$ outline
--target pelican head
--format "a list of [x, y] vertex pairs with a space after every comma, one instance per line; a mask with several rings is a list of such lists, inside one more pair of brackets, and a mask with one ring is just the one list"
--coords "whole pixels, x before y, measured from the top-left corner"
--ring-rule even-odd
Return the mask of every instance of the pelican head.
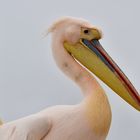
[[60, 19], [53, 24], [49, 29], [49, 32], [53, 32], [59, 39], [59, 36], [63, 36], [63, 38], [60, 38], [61, 43], [62, 43], [64, 48], [70, 55], [72, 57], [75, 59], [90, 71], [94, 74], [106, 84], [116, 93], [128, 103], [136, 109], [140, 111], [140, 97], [138, 93], [132, 84], [121, 70], [113, 60], [102, 47], [99, 41], [102, 37], [102, 35], [101, 30], [89, 23], [88, 21], [81, 19], [69, 17], [65, 17], [61, 19]]

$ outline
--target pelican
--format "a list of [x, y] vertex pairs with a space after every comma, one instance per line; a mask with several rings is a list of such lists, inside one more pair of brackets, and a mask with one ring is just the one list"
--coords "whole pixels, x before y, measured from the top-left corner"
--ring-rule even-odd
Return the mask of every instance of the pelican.
[[52, 50], [57, 66], [69, 77], [79, 86], [85, 98], [79, 104], [66, 106], [62, 105], [49, 108], [43, 111], [44, 115], [48, 115], [48, 119], [50, 119], [52, 125], [50, 130], [46, 136], [44, 140], [105, 140], [107, 136], [110, 127], [111, 121], [111, 111], [109, 102], [104, 90], [103, 89], [93, 75], [95, 75], [105, 83], [116, 93], [132, 106], [140, 112], [140, 97], [138, 93], [134, 87], [128, 79], [121, 70], [102, 47], [99, 41], [102, 37], [102, 31], [87, 21], [79, 18], [65, 17], [58, 20], [49, 28], [48, 32], [52, 34]]
[[[121, 70], [103, 48], [99, 41], [102, 37], [102, 31], [87, 21], [83, 19], [70, 17], [65, 17], [59, 19], [51, 25], [47, 32], [52, 34], [52, 50], [57, 66], [69, 77], [79, 86], [85, 98], [79, 104], [73, 105], [59, 105], [52, 107], [50, 107], [40, 112], [39, 111], [40, 116], [45, 116], [46, 122], [46, 131], [43, 140], [105, 140], [109, 131], [110, 126], [111, 122], [111, 110], [109, 102], [105, 92], [96, 79], [94, 74], [106, 84], [116, 93], [129, 104], [137, 110], [140, 111], [140, 97], [138, 93], [134, 87], [128, 79]], [[31, 121], [32, 117], [29, 118]], [[13, 123], [14, 125], [17, 123]]]

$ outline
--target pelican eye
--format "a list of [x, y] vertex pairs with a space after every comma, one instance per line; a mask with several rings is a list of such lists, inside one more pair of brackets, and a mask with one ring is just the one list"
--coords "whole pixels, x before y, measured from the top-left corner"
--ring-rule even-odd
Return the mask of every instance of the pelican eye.
[[87, 34], [89, 33], [89, 30], [85, 29], [87, 30], [84, 30], [84, 33]]

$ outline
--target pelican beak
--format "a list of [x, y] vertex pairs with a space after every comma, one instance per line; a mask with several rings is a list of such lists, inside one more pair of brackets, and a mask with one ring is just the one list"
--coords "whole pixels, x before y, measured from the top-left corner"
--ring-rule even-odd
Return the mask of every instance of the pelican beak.
[[140, 111], [140, 97], [138, 93], [132, 84], [129, 80], [117, 65], [108, 54], [101, 45], [96, 37], [95, 37], [90, 40], [88, 39], [80, 39], [80, 41], [74, 45], [69, 44], [68, 42], [64, 42], [64, 46], [67, 51], [77, 60], [89, 70], [93, 73], [101, 80], [107, 85], [116, 93], [128, 103], [136, 109]]

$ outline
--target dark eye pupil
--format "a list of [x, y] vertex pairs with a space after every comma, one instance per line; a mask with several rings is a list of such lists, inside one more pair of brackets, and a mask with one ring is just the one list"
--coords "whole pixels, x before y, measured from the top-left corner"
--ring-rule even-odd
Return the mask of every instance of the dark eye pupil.
[[84, 30], [84, 32], [86, 35], [89, 31], [88, 30]]

